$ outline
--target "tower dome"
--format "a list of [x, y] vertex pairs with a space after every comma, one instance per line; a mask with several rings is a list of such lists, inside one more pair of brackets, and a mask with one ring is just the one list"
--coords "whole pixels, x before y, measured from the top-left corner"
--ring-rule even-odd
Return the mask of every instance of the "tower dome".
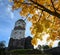
[[15, 25], [16, 27], [21, 26], [25, 26], [25, 24], [26, 24], [24, 20], [20, 19], [17, 21], [16, 21]]
[[17, 20], [17, 23], [19, 21], [26, 22], [22, 19], [18, 19], [20, 20]]

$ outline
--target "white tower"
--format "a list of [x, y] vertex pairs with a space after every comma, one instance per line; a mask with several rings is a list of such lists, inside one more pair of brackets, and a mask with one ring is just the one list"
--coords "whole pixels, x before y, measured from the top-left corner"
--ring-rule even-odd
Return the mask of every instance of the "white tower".
[[21, 20], [18, 20], [15, 24], [14, 30], [13, 28], [11, 35], [11, 38], [16, 39], [20, 39], [25, 37], [25, 28], [26, 22], [25, 24], [24, 20], [20, 19]]
[[20, 19], [15, 23], [15, 26], [13, 30], [12, 31], [9, 43], [8, 48], [9, 46], [9, 49], [13, 48], [12, 49], [20, 48], [24, 48], [25, 40], [25, 28], [26, 22], [25, 24], [24, 20]]

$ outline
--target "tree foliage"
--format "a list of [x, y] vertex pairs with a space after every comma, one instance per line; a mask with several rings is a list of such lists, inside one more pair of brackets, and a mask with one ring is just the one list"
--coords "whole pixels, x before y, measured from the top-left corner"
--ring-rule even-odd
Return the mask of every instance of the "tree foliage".
[[5, 41], [0, 41], [0, 55], [6, 55], [5, 50], [6, 45], [5, 47]]
[[50, 46], [47, 45], [43, 46], [44, 51], [45, 49], [49, 49], [49, 47]]
[[58, 42], [58, 47], [60, 47], [60, 42]]
[[[14, 9], [18, 9], [21, 8], [20, 15], [23, 16], [27, 17], [27, 18], [31, 23], [32, 21], [31, 33], [33, 36], [32, 44], [35, 45], [37, 44], [37, 39], [43, 40], [43, 37], [42, 36], [44, 31], [46, 34], [49, 34], [49, 36], [46, 41], [49, 42], [51, 39], [52, 41], [52, 42], [56, 40], [59, 40], [60, 38], [60, 0], [13, 0], [14, 3], [12, 7], [13, 11]], [[50, 45], [51, 47], [51, 44]]]
[[0, 41], [0, 49], [3, 48], [5, 48], [5, 41]]

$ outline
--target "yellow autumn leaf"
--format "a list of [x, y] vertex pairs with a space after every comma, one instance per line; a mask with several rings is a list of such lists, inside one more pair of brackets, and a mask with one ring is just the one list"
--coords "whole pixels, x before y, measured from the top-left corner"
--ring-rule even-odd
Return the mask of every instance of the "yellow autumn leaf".
[[34, 45], [37, 45], [37, 39], [35, 38], [33, 38], [31, 42], [33, 46]]
[[53, 42], [50, 42], [49, 47], [52, 48]]
[[19, 0], [20, 2], [24, 2], [24, 0]]
[[9, 0], [9, 2], [12, 2], [12, 0]]

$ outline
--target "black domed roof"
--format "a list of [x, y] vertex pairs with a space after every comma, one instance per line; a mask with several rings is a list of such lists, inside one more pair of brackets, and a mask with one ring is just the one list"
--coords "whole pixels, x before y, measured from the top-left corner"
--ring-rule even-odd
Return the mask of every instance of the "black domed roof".
[[25, 39], [29, 40], [27, 39], [33, 39], [31, 38], [33, 37], [29, 36]]
[[19, 21], [26, 22], [22, 19], [18, 19], [20, 20], [17, 20], [17, 23]]

